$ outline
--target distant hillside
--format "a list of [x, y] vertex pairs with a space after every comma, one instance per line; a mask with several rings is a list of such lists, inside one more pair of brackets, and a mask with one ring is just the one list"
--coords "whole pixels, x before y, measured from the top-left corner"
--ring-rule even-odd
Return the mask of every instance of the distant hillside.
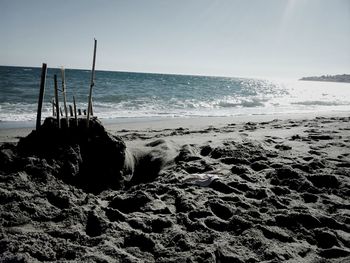
[[350, 74], [344, 74], [340, 75], [324, 75], [320, 76], [304, 77], [299, 80], [308, 81], [320, 81], [337, 82], [343, 82], [350, 83]]

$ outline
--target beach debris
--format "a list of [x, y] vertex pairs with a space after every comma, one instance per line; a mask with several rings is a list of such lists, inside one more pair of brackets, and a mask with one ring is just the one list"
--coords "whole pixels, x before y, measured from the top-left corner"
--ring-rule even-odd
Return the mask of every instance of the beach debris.
[[69, 105], [70, 117], [73, 117], [73, 109], [72, 105]]
[[209, 186], [213, 181], [219, 179], [219, 175], [215, 174], [197, 173], [195, 174], [191, 174], [191, 176], [183, 181], [184, 184], [191, 184], [200, 186], [205, 187]]
[[68, 127], [69, 127], [69, 123], [68, 114], [66, 98], [66, 92], [65, 75], [65, 71], [63, 67], [61, 67], [61, 73], [62, 89], [63, 98], [64, 108], [65, 115], [67, 126]]
[[90, 114], [91, 116], [93, 112], [92, 109], [92, 91], [94, 84], [95, 70], [96, 52], [97, 45], [97, 41], [98, 40], [94, 39], [94, 45], [93, 62], [92, 67], [91, 78], [89, 94], [88, 102], [87, 117], [87, 127], [89, 127]]
[[38, 103], [37, 118], [36, 125], [36, 129], [39, 129], [41, 125], [41, 118], [42, 106], [44, 94], [46, 79], [47, 69], [47, 65], [48, 64], [44, 63], [42, 65], [41, 77], [40, 86], [40, 90]]
[[54, 118], [55, 114], [55, 106], [54, 97], [51, 101], [52, 107], [52, 115]]
[[[82, 111], [81, 109], [77, 109], [75, 96], [73, 94], [73, 108], [71, 104], [67, 106], [67, 90], [65, 76], [65, 70], [63, 66], [61, 68], [61, 89], [58, 88], [57, 79], [57, 74], [54, 75], [54, 98], [51, 102], [52, 106], [52, 116], [57, 118], [57, 122], [58, 128], [61, 128], [61, 124], [60, 115], [61, 115], [65, 122], [65, 127], [69, 127], [70, 123], [70, 118], [74, 116], [75, 122], [71, 123], [77, 127], [78, 125], [78, 119], [77, 115], [83, 115], [87, 116], [87, 123], [86, 127], [89, 127], [89, 122], [92, 115], [93, 117], [92, 90], [94, 86], [95, 70], [96, 53], [97, 45], [97, 41], [98, 40], [94, 39], [94, 47], [92, 68], [91, 75], [88, 104], [88, 108]], [[41, 126], [41, 117], [45, 86], [47, 70], [47, 64], [43, 62], [42, 67], [40, 89], [38, 103], [36, 126], [37, 131]], [[59, 93], [57, 92], [62, 92], [63, 104], [63, 110], [59, 104]], [[69, 112], [67, 111], [69, 106]]]
[[74, 115], [76, 126], [78, 126], [77, 111], [76, 105], [75, 96], [73, 96], [73, 103]]
[[58, 128], [60, 128], [60, 115], [59, 104], [58, 91], [57, 76], [55, 73], [54, 78], [54, 88], [55, 98], [56, 114]]

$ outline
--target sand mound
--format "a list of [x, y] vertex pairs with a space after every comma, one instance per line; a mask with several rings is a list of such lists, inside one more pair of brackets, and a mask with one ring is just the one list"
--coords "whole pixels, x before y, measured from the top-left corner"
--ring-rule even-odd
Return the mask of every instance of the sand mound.
[[86, 128], [86, 119], [79, 119], [78, 128], [72, 118], [70, 128], [65, 127], [58, 130], [56, 120], [52, 118], [47, 118], [40, 129], [36, 131], [32, 131], [28, 136], [21, 139], [18, 144], [17, 151], [20, 157], [15, 165], [17, 167], [23, 167], [25, 171], [29, 171], [40, 174], [39, 177], [45, 177], [45, 172], [54, 175], [66, 182], [82, 188], [87, 191], [96, 193], [108, 188], [117, 189], [124, 185], [125, 180], [129, 180], [132, 171], [125, 144], [121, 138], [111, 135], [106, 131], [101, 123], [95, 118], [91, 120], [89, 129]]

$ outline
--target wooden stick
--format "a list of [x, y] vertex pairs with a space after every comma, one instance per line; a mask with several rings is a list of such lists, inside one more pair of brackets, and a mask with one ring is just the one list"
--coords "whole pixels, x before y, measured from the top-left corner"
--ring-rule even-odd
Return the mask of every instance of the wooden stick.
[[63, 112], [61, 106], [60, 108], [60, 113], [63, 118]]
[[56, 113], [57, 123], [59, 129], [60, 127], [60, 112], [58, 96], [58, 89], [57, 80], [57, 76], [55, 73], [54, 78], [54, 85], [55, 97]]
[[65, 115], [67, 126], [68, 128], [69, 126], [68, 113], [66, 101], [66, 93], [65, 76], [65, 71], [63, 67], [61, 67], [61, 71], [62, 87], [63, 98], [64, 106]]
[[42, 106], [44, 94], [46, 78], [47, 68], [47, 64], [43, 62], [42, 67], [41, 75], [40, 88], [38, 104], [37, 117], [36, 123], [36, 127], [37, 131], [40, 127], [41, 125], [41, 120]]
[[97, 41], [95, 38], [94, 41], [94, 45], [93, 62], [92, 67], [91, 78], [89, 94], [88, 104], [87, 113], [87, 127], [89, 127], [90, 112], [91, 114], [92, 112], [92, 89], [94, 85], [95, 66], [96, 56]]
[[75, 96], [73, 96], [73, 101], [74, 113], [75, 123], [76, 121], [76, 126], [78, 126], [77, 111], [76, 103], [75, 98]]
[[73, 117], [73, 109], [72, 105], [69, 105], [70, 117]]
[[91, 102], [90, 111], [92, 117], [93, 115], [93, 103], [91, 98]]
[[52, 104], [52, 116], [55, 116], [55, 108], [54, 97], [51, 102]]

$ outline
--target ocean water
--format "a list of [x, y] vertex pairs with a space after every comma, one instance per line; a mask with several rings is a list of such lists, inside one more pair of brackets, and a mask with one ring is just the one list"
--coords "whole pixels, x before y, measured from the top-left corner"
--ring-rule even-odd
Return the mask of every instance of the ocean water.
[[[261, 114], [272, 114], [327, 111], [350, 111], [350, 84], [342, 83], [299, 81], [289, 81], [240, 78], [179, 75], [97, 71], [93, 93], [94, 115], [103, 119], [177, 117], [206, 116], [227, 116]], [[36, 115], [41, 69], [37, 68], [11, 67], [0, 66], [0, 122], [34, 122]], [[78, 108], [86, 109], [91, 72], [87, 70], [81, 70], [67, 69], [65, 72], [68, 104], [72, 104], [72, 96], [76, 97]], [[52, 115], [52, 106], [50, 102], [54, 97], [54, 88], [53, 75], [57, 73], [59, 86], [61, 84], [60, 69], [53, 69], [49, 68], [47, 78], [43, 109], [43, 117]]]

